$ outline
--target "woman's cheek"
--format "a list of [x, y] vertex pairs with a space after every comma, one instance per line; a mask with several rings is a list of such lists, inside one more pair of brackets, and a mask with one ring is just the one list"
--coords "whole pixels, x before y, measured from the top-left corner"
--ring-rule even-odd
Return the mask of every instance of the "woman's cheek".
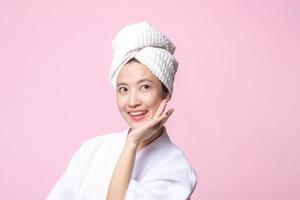
[[158, 101], [159, 103], [161, 99], [160, 98], [157, 94], [156, 92], [152, 91], [150, 92], [148, 92], [143, 95], [144, 103], [146, 103], [150, 106], [151, 105], [157, 104]]
[[119, 96], [117, 98], [117, 104], [120, 111], [126, 107], [126, 98]]
[[159, 106], [162, 100], [160, 96], [159, 96], [155, 93], [150, 93], [144, 96], [144, 103], [146, 104], [152, 115], [155, 113]]

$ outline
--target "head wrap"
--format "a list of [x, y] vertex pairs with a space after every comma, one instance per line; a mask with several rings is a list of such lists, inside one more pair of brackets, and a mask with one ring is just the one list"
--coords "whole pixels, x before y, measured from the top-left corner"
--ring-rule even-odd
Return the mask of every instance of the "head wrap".
[[117, 77], [121, 69], [130, 59], [135, 58], [143, 64], [164, 84], [171, 94], [173, 90], [173, 84], [176, 72], [178, 67], [178, 63], [174, 56], [175, 47], [169, 38], [146, 22], [142, 22], [140, 23], [132, 24], [125, 27], [121, 29], [112, 42], [113, 58], [109, 75], [109, 78], [112, 85], [116, 86]]

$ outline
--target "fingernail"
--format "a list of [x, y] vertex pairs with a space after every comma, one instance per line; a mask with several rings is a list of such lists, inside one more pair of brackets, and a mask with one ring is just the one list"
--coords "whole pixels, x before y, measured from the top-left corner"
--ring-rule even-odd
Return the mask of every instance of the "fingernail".
[[168, 110], [166, 114], [168, 115], [173, 114], [171, 113], [175, 110], [174, 109], [170, 109], [169, 112]]

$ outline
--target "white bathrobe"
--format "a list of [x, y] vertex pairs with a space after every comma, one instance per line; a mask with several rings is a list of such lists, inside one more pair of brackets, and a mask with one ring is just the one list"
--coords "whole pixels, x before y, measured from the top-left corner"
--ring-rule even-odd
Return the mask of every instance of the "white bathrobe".
[[[126, 200], [184, 200], [189, 199], [197, 183], [197, 177], [194, 170], [183, 154], [170, 140], [165, 130], [162, 135], [150, 144], [137, 153], [132, 176], [126, 194]], [[100, 136], [90, 139], [83, 143], [78, 151], [73, 156], [67, 168], [54, 187], [48, 196], [46, 200], [105, 200], [112, 174], [125, 143], [128, 130], [118, 133], [113, 133]]]

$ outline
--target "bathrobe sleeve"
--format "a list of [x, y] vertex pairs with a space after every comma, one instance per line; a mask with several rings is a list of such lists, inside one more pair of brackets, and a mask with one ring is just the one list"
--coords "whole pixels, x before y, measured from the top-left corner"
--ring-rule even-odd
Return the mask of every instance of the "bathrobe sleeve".
[[76, 199], [77, 193], [78, 193], [81, 182], [84, 175], [85, 169], [88, 164], [90, 160], [90, 157], [95, 148], [96, 144], [92, 144], [95, 142], [88, 141], [84, 143], [83, 143], [77, 151], [72, 157], [67, 167], [55, 185], [50, 192], [46, 200], [72, 200]]
[[139, 199], [148, 200], [185, 200], [189, 199], [195, 188], [197, 183], [197, 176], [195, 172], [191, 166], [187, 163], [181, 162], [181, 164], [177, 164], [173, 165], [172, 163], [152, 174], [147, 175], [143, 180], [137, 181], [131, 178], [127, 191], [125, 200], [141, 200]]
[[80, 181], [81, 172], [81, 168], [79, 160], [79, 151], [77, 151], [73, 156], [69, 163], [67, 168], [59, 179], [58, 181], [52, 189], [50, 193], [47, 198], [47, 200], [71, 200], [75, 199], [76, 188], [78, 187], [79, 179]]

